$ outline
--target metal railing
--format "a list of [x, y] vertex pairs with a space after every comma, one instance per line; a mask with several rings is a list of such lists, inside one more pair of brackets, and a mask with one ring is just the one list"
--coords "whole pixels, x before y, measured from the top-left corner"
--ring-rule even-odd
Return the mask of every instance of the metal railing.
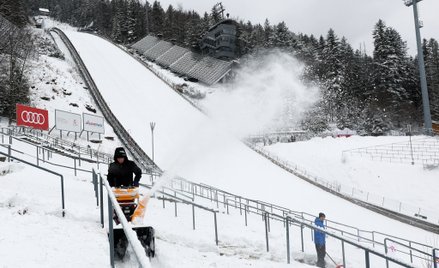
[[[51, 136], [43, 133], [37, 130], [25, 127], [20, 127], [13, 126], [6, 128], [0, 128], [1, 133], [7, 135], [11, 135], [15, 137], [21, 137], [31, 142], [38, 143], [42, 146], [54, 150], [59, 150], [67, 154], [71, 154], [77, 156], [82, 159], [86, 161], [94, 161], [98, 162], [107, 163], [111, 162], [113, 158], [112, 155], [93, 149], [89, 147], [85, 147], [81, 146], [77, 143], [60, 138]], [[97, 160], [93, 160], [94, 157]], [[90, 159], [87, 158], [89, 155]]]
[[[89, 169], [79, 168], [82, 166], [81, 161], [85, 161], [90, 162], [83, 158], [53, 150], [43, 146], [21, 139], [17, 137], [7, 135], [9, 144], [8, 144], [9, 156], [12, 151], [20, 153], [21, 155], [25, 155], [35, 160], [36, 165], [40, 167], [43, 163], [51, 166], [56, 167], [73, 170], [75, 176], [80, 172], [90, 173]], [[12, 148], [12, 141], [16, 139], [16, 142], [20, 142], [28, 145], [34, 147], [35, 155], [33, 155], [16, 150]], [[60, 164], [49, 160], [54, 157], [52, 155], [58, 155], [73, 160], [72, 165]], [[1, 134], [3, 138], [6, 134]], [[105, 162], [101, 164], [106, 164]]]
[[[263, 218], [266, 212], [272, 213], [278, 215], [294, 215], [298, 218], [309, 223], [314, 222], [315, 215], [304, 212], [291, 210], [283, 207], [258, 200], [250, 199], [224, 191], [220, 189], [203, 184], [198, 184], [190, 182], [182, 178], [175, 178], [172, 183], [171, 188], [187, 193], [195, 202], [195, 197], [199, 197], [209, 201], [215, 203], [217, 207], [223, 206], [229, 215], [229, 206], [239, 210], [241, 215], [245, 216], [245, 224], [247, 227], [247, 214], [252, 213], [259, 215]], [[399, 237], [375, 231], [362, 230], [356, 227], [326, 219], [328, 229], [346, 237], [357, 240], [359, 242], [369, 244], [374, 247], [379, 246], [384, 248], [383, 238], [389, 238], [396, 239], [402, 243], [406, 244], [407, 251], [400, 251], [401, 253], [419, 258], [422, 258], [412, 252], [421, 249], [431, 250], [431, 246]], [[303, 239], [302, 241], [302, 252], [303, 250]], [[304, 236], [302, 231], [301, 237]]]
[[[0, 153], [0, 154], [5, 156], [9, 158], [7, 159], [13, 159], [25, 164], [44, 171], [60, 177], [61, 187], [61, 199], [62, 215], [64, 218], [65, 214], [65, 203], [64, 184], [64, 178], [62, 174], [61, 174], [45, 168], [43, 167], [38, 166], [25, 160], [21, 159], [11, 155], [9, 149], [9, 154], [8, 154], [1, 152]], [[9, 147], [10, 149], [10, 145], [5, 145]]]
[[[93, 169], [92, 171], [93, 177], [93, 182], [95, 182], [97, 176], [99, 177], [100, 189], [100, 198], [101, 218], [102, 228], [104, 228], [104, 222], [103, 220], [104, 216], [103, 207], [104, 209], [103, 198], [104, 194], [103, 190], [103, 186], [105, 186], [107, 198], [108, 198], [108, 216], [109, 234], [110, 262], [112, 267], [115, 267], [115, 263], [114, 256], [115, 253], [114, 248], [113, 225], [113, 209], [116, 214], [118, 218], [121, 223], [126, 237], [134, 252], [136, 258], [140, 267], [151, 267], [149, 260], [146, 256], [145, 252], [141, 249], [143, 248], [140, 241], [137, 238], [137, 236], [131, 225], [128, 222], [115, 197], [110, 185], [106, 180], [102, 180], [101, 174]], [[95, 185], [95, 191], [97, 188]]]
[[[265, 157], [275, 164], [287, 171], [304, 180], [322, 189], [346, 200], [383, 215], [415, 226], [422, 229], [439, 234], [439, 225], [435, 222], [439, 223], [439, 219], [434, 211], [418, 208], [395, 200], [387, 199], [383, 196], [379, 196], [351, 187], [344, 186], [337, 182], [330, 182], [318, 176], [314, 175], [308, 171], [269, 153], [263, 149], [252, 144], [247, 143], [248, 146], [261, 155]], [[429, 219], [423, 215], [421, 213], [428, 215]], [[389, 205], [391, 202], [393, 206]]]

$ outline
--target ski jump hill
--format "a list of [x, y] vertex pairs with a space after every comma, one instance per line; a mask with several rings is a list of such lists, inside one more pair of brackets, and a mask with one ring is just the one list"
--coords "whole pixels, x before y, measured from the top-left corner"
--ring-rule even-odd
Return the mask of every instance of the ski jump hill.
[[[303, 211], [318, 213], [323, 210], [328, 218], [367, 230], [377, 230], [381, 232], [401, 236], [407, 239], [424, 242], [432, 238], [433, 233], [420, 229], [363, 208], [313, 185], [291, 174], [255, 152], [214, 122], [183, 98], [137, 60], [112, 43], [95, 35], [65, 30], [65, 34], [80, 56], [102, 98], [116, 119], [129, 134], [132, 140], [125, 140], [125, 144], [134, 143], [144, 150], [134, 153], [133, 157], [141, 161], [145, 171], [160, 173], [164, 170], [189, 179], [195, 182], [206, 184], [256, 200], [260, 200]], [[144, 152], [151, 152], [151, 141], [150, 122], [157, 123], [154, 130], [155, 148], [154, 163]]]

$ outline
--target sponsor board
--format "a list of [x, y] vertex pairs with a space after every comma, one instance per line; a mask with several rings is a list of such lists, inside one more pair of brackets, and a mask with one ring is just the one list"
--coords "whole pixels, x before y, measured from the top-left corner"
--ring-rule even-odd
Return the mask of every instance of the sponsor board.
[[86, 131], [103, 134], [105, 133], [104, 123], [104, 119], [103, 117], [90, 114], [87, 114], [83, 113], [83, 130]]
[[61, 130], [75, 132], [81, 132], [81, 115], [79, 114], [72, 113], [65, 111], [59, 110], [55, 110], [55, 122], [56, 129]]
[[49, 118], [48, 111], [43, 109], [36, 108], [20, 104], [16, 104], [16, 116], [17, 126], [26, 126], [34, 128], [34, 129], [47, 130], [49, 129]]

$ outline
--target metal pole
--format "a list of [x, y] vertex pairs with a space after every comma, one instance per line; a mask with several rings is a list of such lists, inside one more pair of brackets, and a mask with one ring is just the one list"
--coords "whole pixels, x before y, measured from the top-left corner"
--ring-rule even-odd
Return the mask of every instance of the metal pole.
[[154, 163], [154, 130], [156, 123], [154, 122], [150, 122], [151, 133], [152, 141], [152, 160]]
[[345, 241], [342, 241], [342, 251], [343, 263], [343, 267], [346, 267], [345, 251], [344, 242]]
[[[174, 200], [175, 212], [175, 217], [179, 216], [177, 214], [177, 202], [178, 201]], [[176, 192], [174, 192], [174, 196], [176, 196]]]
[[436, 249], [431, 250], [434, 252], [432, 252], [433, 258], [433, 262], [434, 268], [438, 268], [438, 265], [439, 259], [436, 255], [436, 251], [439, 249], [434, 248]]
[[218, 247], [218, 236], [217, 221], [217, 217], [216, 212], [214, 212], [214, 216], [215, 232], [215, 238], [216, 244]]
[[65, 214], [65, 202], [64, 187], [64, 179], [63, 175], [60, 175], [61, 179], [61, 187], [62, 203], [62, 215], [64, 218]]
[[409, 135], [410, 150], [411, 154], [411, 164], [414, 165], [413, 147], [412, 146], [411, 131], [411, 125], [408, 125]]
[[195, 209], [194, 205], [192, 205], [192, 209], [193, 219], [193, 230], [195, 230]]
[[38, 147], [36, 147], [36, 152], [37, 166], [39, 166], [39, 154]]
[[[385, 252], [387, 256], [388, 251], [387, 242], [387, 238], [385, 238], [384, 240]], [[389, 268], [389, 262], [387, 258], [386, 261], [386, 267]]]
[[418, 53], [418, 62], [420, 78], [421, 85], [422, 97], [424, 117], [424, 123], [427, 135], [432, 135], [432, 125], [430, 109], [429, 99], [425, 69], [423, 50], [421, 42], [420, 28], [418, 15], [417, 4], [418, 0], [413, 0], [405, 4], [408, 6], [413, 5], [413, 9], [415, 26], [416, 37]]
[[365, 256], [366, 268], [370, 268], [369, 252], [370, 251], [365, 250]]
[[266, 241], [266, 247], [268, 253], [269, 251], [269, 243], [268, 232], [268, 228], [267, 213], [265, 213], [264, 216], [265, 231]]
[[245, 225], [246, 227], [248, 223], [247, 222], [247, 210], [248, 208], [246, 204], [245, 209]]
[[76, 158], [72, 159], [74, 160], [74, 175], [77, 176], [77, 171], [76, 162]]
[[287, 253], [287, 263], [290, 264], [290, 247], [289, 230], [289, 224], [288, 215], [285, 219], [286, 223], [286, 237]]
[[114, 267], [114, 240], [113, 221], [112, 217], [113, 213], [113, 209], [111, 200], [109, 196], [108, 197], [108, 213], [109, 231], [110, 255], [110, 259], [111, 267]]
[[304, 237], [303, 230], [304, 228], [302, 224], [301, 226], [301, 249], [303, 253], [304, 251], [304, 238], [303, 235]]
[[101, 223], [103, 229], [104, 227], [104, 214], [103, 209], [104, 211], [103, 202], [103, 183], [101, 174], [99, 174], [100, 193], [100, 207], [101, 219]]

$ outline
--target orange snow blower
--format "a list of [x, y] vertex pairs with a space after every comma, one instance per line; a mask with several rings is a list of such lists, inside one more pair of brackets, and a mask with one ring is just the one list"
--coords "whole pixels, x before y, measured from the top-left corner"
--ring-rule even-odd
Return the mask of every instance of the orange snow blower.
[[[147, 204], [149, 200], [149, 196], [147, 196], [139, 202], [140, 196], [138, 187], [122, 187], [113, 189], [113, 192], [128, 222], [138, 226], [132, 228], [136, 233], [138, 238], [145, 250], [146, 255], [151, 258], [155, 256], [155, 244], [154, 229], [150, 226], [142, 226]], [[125, 255], [127, 246], [128, 246], [128, 241], [123, 229], [120, 225], [114, 227], [113, 236], [114, 234], [114, 243], [115, 253], [118, 258], [122, 260]], [[115, 212], [113, 218], [117, 225], [119, 224], [119, 220]]]

